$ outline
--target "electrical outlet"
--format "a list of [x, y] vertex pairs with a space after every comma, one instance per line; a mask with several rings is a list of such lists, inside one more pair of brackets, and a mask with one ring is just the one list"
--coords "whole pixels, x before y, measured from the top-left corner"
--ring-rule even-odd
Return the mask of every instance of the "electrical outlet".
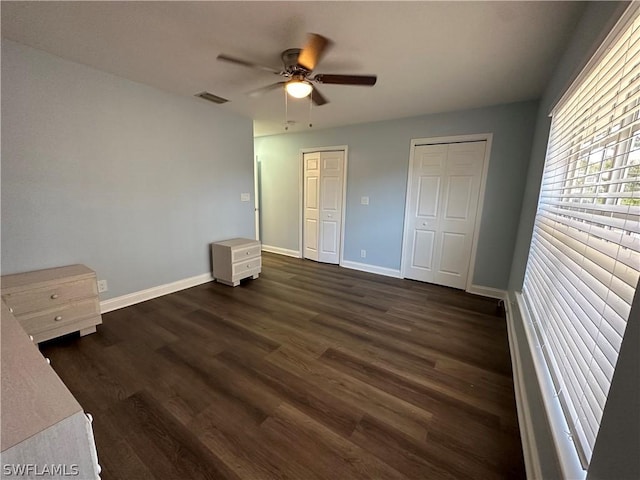
[[362, 249], [360, 253], [361, 258], [366, 258], [366, 250]]
[[362, 196], [361, 199], [361, 204], [364, 205], [369, 205], [369, 197], [367, 196]]
[[241, 193], [241, 201], [244, 202], [249, 202], [251, 197], [250, 193]]
[[97, 284], [98, 288], [98, 292], [101, 293], [108, 291], [108, 285], [107, 280], [98, 280]]

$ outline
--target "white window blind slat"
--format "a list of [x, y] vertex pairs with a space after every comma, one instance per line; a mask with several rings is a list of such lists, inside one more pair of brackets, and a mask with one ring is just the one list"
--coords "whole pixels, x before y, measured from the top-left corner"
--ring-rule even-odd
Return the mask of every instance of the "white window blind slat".
[[[591, 352], [595, 345], [595, 340], [598, 335], [598, 330], [594, 323], [587, 321], [587, 317], [583, 317], [584, 321], [576, 322], [570, 321], [574, 317], [576, 310], [566, 300], [572, 292], [568, 291], [564, 286], [556, 281], [560, 278], [551, 272], [550, 274], [542, 275], [537, 278], [538, 288], [543, 284], [545, 289], [539, 290], [547, 300], [546, 304], [555, 306], [553, 310], [547, 314], [550, 321], [548, 326], [552, 330], [557, 331], [560, 329], [564, 329], [571, 333], [584, 333], [581, 335], [569, 335], [567, 341], [573, 344], [579, 342], [585, 346], [587, 352]], [[567, 296], [557, 295], [554, 299], [553, 290], [546, 286], [558, 284], [562, 294]], [[585, 355], [585, 360], [589, 358], [589, 355]]]
[[[629, 121], [635, 118], [632, 107], [636, 106], [634, 95], [637, 91], [639, 80], [637, 76], [638, 64], [634, 64], [633, 68], [624, 73], [625, 78], [611, 88], [611, 93], [618, 91], [615, 101], [603, 106], [601, 110], [593, 114], [593, 110], [585, 108], [579, 110], [565, 111], [573, 116], [566, 117], [565, 121], [559, 121], [555, 130], [550, 137], [549, 145], [553, 158], [557, 155], [559, 147], [568, 145], [579, 146], [587, 145], [600, 139], [601, 134], [608, 130], [613, 132], [621, 127], [620, 122], [625, 119]], [[608, 117], [609, 125], [604, 124], [602, 120], [610, 115], [609, 111], [614, 105], [616, 113], [613, 119]], [[601, 131], [595, 132], [593, 127], [596, 123], [600, 124]], [[567, 139], [567, 132], [573, 133], [573, 137]], [[575, 131], [576, 123], [580, 124], [580, 129]], [[618, 89], [623, 88], [622, 96]]]
[[590, 460], [640, 273], [640, 22], [636, 8], [633, 18], [612, 42], [609, 49], [581, 75], [569, 94], [554, 111], [545, 164], [523, 288], [523, 296], [531, 318], [579, 456], [585, 469]]
[[[559, 290], [558, 295], [559, 299], [557, 302], [556, 313], [553, 317], [561, 317], [560, 326], [564, 323], [568, 324], [565, 328], [572, 331], [580, 329], [581, 331], [574, 332], [579, 340], [575, 338], [571, 338], [572, 342], [580, 341], [588, 346], [589, 352], [593, 350], [598, 333], [597, 312], [589, 303], [584, 301], [574, 289], [567, 289], [564, 285], [568, 282], [562, 282], [566, 277], [553, 271], [550, 275], [545, 276], [545, 281], [549, 282], [549, 285], [556, 285]], [[567, 298], [573, 301], [568, 303]], [[551, 327], [556, 327], [555, 322]], [[548, 293], [547, 297], [553, 294]], [[553, 288], [549, 291], [553, 293]]]
[[[552, 230], [544, 221], [537, 224], [540, 231], [540, 238], [557, 248], [559, 254], [548, 252], [561, 262], [570, 259], [576, 264], [581, 266], [576, 270], [582, 278], [582, 282], [588, 285], [593, 292], [599, 294], [600, 298], [605, 299], [611, 283], [615, 282], [616, 290], [629, 306], [631, 304], [638, 278], [637, 271], [625, 264], [628, 260], [631, 265], [635, 264], [626, 258], [616, 263], [614, 257], [607, 257], [607, 262], [601, 262], [612, 267], [608, 270], [596, 261], [605, 258], [598, 253], [594, 254], [593, 250], [570, 235], [566, 235], [558, 230]], [[612, 256], [617, 255], [612, 252]]]

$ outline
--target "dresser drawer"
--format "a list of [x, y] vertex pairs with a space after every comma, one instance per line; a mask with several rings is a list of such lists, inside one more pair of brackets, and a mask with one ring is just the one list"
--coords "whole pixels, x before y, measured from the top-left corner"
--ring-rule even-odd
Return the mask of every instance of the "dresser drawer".
[[258, 244], [243, 248], [239, 248], [232, 250], [232, 263], [238, 262], [257, 257], [261, 256], [261, 246], [258, 242]]
[[241, 275], [248, 274], [248, 272], [253, 272], [257, 270], [259, 271], [261, 267], [261, 258], [259, 257], [232, 264], [232, 273], [233, 277]]
[[57, 285], [31, 289], [23, 291], [2, 295], [3, 299], [17, 317], [30, 312], [34, 312], [61, 306], [71, 301], [86, 298], [97, 296], [97, 287], [94, 279], [86, 279], [73, 282], [61, 283]]
[[96, 316], [100, 314], [98, 303], [94, 298], [70, 303], [52, 309], [20, 315], [15, 315], [18, 321], [27, 333], [33, 335], [51, 329], [57, 328], [68, 324], [72, 324], [86, 317]]

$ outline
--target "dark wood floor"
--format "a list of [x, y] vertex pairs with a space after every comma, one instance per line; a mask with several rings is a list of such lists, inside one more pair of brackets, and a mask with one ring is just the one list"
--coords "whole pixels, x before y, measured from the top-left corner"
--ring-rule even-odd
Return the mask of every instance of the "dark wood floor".
[[235, 288], [210, 283], [106, 314], [97, 334], [84, 337], [66, 337], [42, 345], [42, 351], [83, 407], [94, 416], [94, 429], [103, 479], [193, 479], [210, 478], [251, 479], [355, 479], [524, 478], [505, 322], [494, 301], [429, 284], [389, 278], [265, 253], [262, 277]]

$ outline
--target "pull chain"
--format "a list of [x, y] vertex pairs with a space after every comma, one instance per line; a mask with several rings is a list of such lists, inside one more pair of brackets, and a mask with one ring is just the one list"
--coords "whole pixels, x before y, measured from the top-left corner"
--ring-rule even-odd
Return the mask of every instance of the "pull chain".
[[285, 131], [288, 131], [289, 126], [288, 115], [288, 96], [286, 90], [287, 89], [283, 89], [285, 100]]
[[311, 120], [312, 106], [313, 104], [312, 95], [313, 94], [309, 95], [309, 116], [308, 121], [309, 119], [309, 128], [313, 128], [311, 127], [313, 126]]

